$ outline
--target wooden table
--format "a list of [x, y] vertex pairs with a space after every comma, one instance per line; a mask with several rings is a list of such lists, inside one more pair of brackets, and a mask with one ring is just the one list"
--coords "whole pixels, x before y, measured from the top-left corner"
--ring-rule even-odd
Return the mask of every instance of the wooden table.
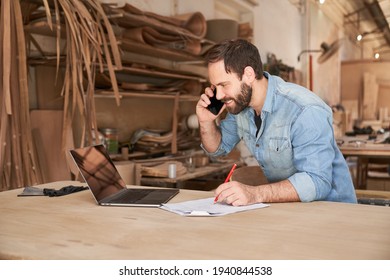
[[390, 144], [373, 144], [371, 143], [356, 145], [346, 143], [341, 145], [340, 149], [344, 157], [356, 156], [358, 158], [357, 167], [356, 183], [356, 188], [361, 189], [366, 189], [367, 173], [367, 168], [369, 159], [384, 159], [390, 161]]
[[365, 144], [367, 145], [362, 145], [358, 147], [357, 146], [347, 145], [341, 145], [340, 149], [344, 156], [349, 156], [368, 157], [389, 158], [390, 158], [390, 144]]
[[[22, 189], [0, 192], [0, 259], [95, 259], [136, 259], [140, 260], [163, 259], [171, 260], [254, 259], [390, 259], [390, 207], [325, 202], [273, 204], [266, 208], [219, 217], [184, 217], [156, 208], [105, 207], [96, 205], [88, 190], [60, 197], [16, 197]], [[176, 202], [213, 196], [210, 192], [187, 190], [180, 190], [180, 194], [170, 202]], [[76, 182], [58, 182], [38, 187], [59, 187]]]
[[369, 136], [367, 135], [358, 135], [356, 136], [345, 136], [339, 139], [340, 143], [342, 143], [339, 147], [344, 156], [351, 156], [372, 157], [390, 157], [390, 144], [383, 144], [373, 142], [376, 140], [368, 140]]

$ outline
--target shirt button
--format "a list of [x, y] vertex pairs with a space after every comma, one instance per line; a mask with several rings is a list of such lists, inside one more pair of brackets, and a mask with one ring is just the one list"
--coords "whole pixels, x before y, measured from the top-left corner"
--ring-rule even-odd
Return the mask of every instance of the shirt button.
[[256, 147], [259, 147], [259, 144], [256, 144]]

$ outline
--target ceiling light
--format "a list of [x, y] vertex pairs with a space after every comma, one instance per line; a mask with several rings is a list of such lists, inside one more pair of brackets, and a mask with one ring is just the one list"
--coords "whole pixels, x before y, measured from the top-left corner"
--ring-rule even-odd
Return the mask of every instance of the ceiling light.
[[319, 0], [319, 2], [321, 5], [324, 4], [326, 0]]
[[364, 32], [361, 34], [360, 34], [356, 37], [357, 41], [360, 41], [367, 36], [373, 34], [377, 34], [381, 32], [381, 30], [377, 28], [378, 29], [375, 29], [369, 32]]
[[377, 59], [379, 59], [380, 55], [378, 52], [374, 54], [374, 58]]

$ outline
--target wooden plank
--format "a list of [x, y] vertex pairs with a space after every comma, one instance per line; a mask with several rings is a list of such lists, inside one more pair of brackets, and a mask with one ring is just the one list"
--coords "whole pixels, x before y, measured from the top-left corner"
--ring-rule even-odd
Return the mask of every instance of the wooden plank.
[[[70, 169], [74, 164], [67, 164], [71, 162], [69, 157], [62, 148], [62, 143], [63, 111], [57, 110], [33, 110], [31, 113], [31, 126], [34, 131], [34, 137], [37, 144], [36, 146], [38, 153], [40, 166], [42, 167], [42, 173], [44, 182], [49, 182], [61, 180], [70, 180], [71, 176]], [[72, 148], [73, 144], [72, 135], [67, 135], [68, 140], [67, 142], [72, 146], [68, 146], [68, 149]]]
[[371, 73], [368, 72], [364, 73], [364, 84], [363, 105], [363, 120], [374, 120], [378, 118], [376, 116], [377, 110], [378, 86], [377, 82], [376, 81], [376, 76]]
[[7, 114], [12, 114], [11, 103], [10, 75], [11, 75], [11, 27], [10, 29], [11, 23], [11, 10], [10, 1], [2, 1], [2, 21], [1, 25], [3, 34], [2, 38], [2, 42], [3, 46], [2, 47], [4, 55], [2, 57], [2, 81], [3, 101], [5, 105], [4, 108]]
[[158, 57], [163, 57], [167, 59], [178, 61], [202, 61], [201, 57], [187, 53], [169, 49], [163, 49], [148, 45], [129, 40], [130, 39], [122, 39], [120, 43], [121, 48], [125, 51], [122, 54], [122, 59], [126, 60], [126, 52], [130, 52], [139, 53], [150, 56], [160, 58]]
[[22, 144], [18, 145], [21, 150], [21, 156], [23, 160], [23, 168], [25, 184], [34, 184], [41, 183], [42, 179], [35, 149], [32, 137], [30, 119], [29, 97], [28, 82], [28, 77], [26, 45], [23, 22], [23, 17], [19, 0], [14, 2], [15, 24], [18, 49], [17, 50], [18, 57], [14, 64], [18, 65], [18, 76], [19, 89], [18, 94], [20, 101], [20, 120], [21, 134]]
[[62, 110], [64, 105], [64, 98], [61, 94], [62, 87], [64, 82], [63, 68], [60, 68], [60, 74], [57, 79], [56, 74], [56, 66], [41, 65], [35, 66], [36, 88], [36, 92], [38, 105], [38, 109], [43, 110]]

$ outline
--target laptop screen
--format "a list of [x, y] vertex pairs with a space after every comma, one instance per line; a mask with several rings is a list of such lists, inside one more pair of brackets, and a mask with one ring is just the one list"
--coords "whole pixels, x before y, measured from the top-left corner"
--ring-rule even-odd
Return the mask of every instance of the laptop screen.
[[120, 176], [116, 168], [103, 145], [97, 145], [76, 149], [70, 151], [84, 179], [87, 183], [97, 201], [107, 197], [118, 192], [126, 187], [126, 184]]

